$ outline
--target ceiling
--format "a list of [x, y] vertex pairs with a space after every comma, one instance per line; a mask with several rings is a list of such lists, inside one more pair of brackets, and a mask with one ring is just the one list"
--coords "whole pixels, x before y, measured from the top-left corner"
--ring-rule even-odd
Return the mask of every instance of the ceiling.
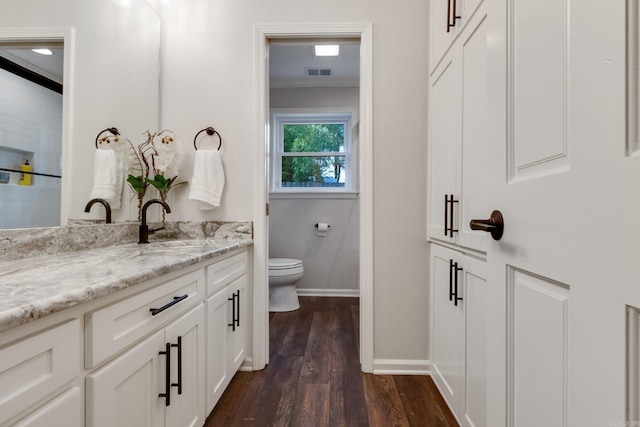
[[[340, 54], [336, 57], [315, 57], [314, 52], [314, 40], [308, 41], [272, 41], [269, 46], [269, 62], [270, 86], [275, 88], [298, 87], [351, 87], [359, 85], [360, 45], [358, 41], [324, 42], [326, 44], [340, 44]], [[330, 70], [331, 76], [320, 75], [316, 76], [309, 76], [307, 72], [309, 68], [315, 69]]]
[[35, 53], [30, 50], [38, 46], [26, 46], [8, 45], [4, 46], [0, 44], [0, 56], [52, 80], [58, 83], [63, 84], [63, 78], [64, 50], [61, 46], [46, 46], [53, 51], [53, 55], [48, 56]]

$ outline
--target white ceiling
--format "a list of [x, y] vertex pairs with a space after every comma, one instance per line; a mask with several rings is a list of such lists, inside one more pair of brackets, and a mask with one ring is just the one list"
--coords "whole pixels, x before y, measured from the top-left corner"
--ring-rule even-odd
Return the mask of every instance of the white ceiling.
[[[336, 87], [359, 86], [360, 43], [354, 41], [338, 42], [323, 42], [327, 44], [340, 44], [340, 55], [336, 57], [315, 57], [314, 52], [314, 41], [303, 41], [291, 42], [277, 41], [271, 43], [269, 47], [269, 60], [270, 86], [275, 88], [292, 87]], [[306, 68], [314, 68], [331, 69], [332, 74], [330, 77], [324, 76], [307, 76]]]
[[53, 51], [53, 55], [48, 56], [35, 53], [30, 50], [38, 46], [4, 46], [0, 45], [0, 56], [1, 56], [30, 70], [33, 71], [61, 84], [63, 83], [63, 74], [64, 52], [63, 47], [57, 47], [47, 46]]

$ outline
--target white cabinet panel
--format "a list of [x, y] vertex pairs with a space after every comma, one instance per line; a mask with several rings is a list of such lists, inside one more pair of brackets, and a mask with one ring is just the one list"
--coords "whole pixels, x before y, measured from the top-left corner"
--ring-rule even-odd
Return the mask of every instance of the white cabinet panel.
[[79, 387], [75, 387], [65, 392], [35, 411], [25, 418], [14, 424], [13, 427], [50, 427], [55, 426], [76, 427], [80, 427], [84, 426], [84, 420], [83, 416], [84, 412], [84, 402]]
[[241, 253], [230, 257], [217, 262], [207, 267], [207, 296], [210, 296], [239, 277], [246, 274], [247, 266], [247, 255], [245, 250]]
[[[204, 271], [200, 269], [138, 294], [117, 303], [86, 315], [86, 322], [88, 326], [86, 330], [85, 355], [85, 362], [87, 367], [93, 367], [115, 354], [159, 327], [164, 323], [182, 313], [203, 297], [204, 293]], [[160, 308], [172, 302], [177, 302], [165, 310], [154, 315], [151, 308]]]
[[429, 238], [452, 243], [482, 251], [486, 249], [486, 233], [470, 230], [469, 220], [487, 218], [491, 212], [488, 206], [486, 195], [488, 190], [483, 178], [490, 156], [487, 147], [487, 51], [486, 14], [481, 7], [430, 79], [429, 130], [429, 157], [428, 180], [429, 194], [427, 234]]
[[227, 330], [230, 319], [227, 308], [229, 303], [228, 298], [228, 292], [223, 290], [206, 301], [207, 315], [207, 370], [206, 393], [207, 411], [211, 411], [222, 394], [226, 386], [230, 380], [229, 375], [230, 369], [228, 365], [228, 359], [226, 355], [226, 350], [229, 346], [229, 337]]
[[17, 415], [22, 411], [46, 397], [78, 376], [80, 367], [80, 328], [79, 321], [76, 319], [44, 331], [33, 336], [9, 345], [0, 350], [0, 424]]
[[432, 311], [431, 330], [431, 346], [432, 376], [441, 393], [456, 416], [464, 427], [486, 427], [486, 329], [486, 264], [456, 251], [432, 244], [431, 249], [431, 307]]
[[236, 372], [246, 357], [246, 313], [249, 308], [246, 292], [246, 286], [247, 280], [246, 276], [242, 276], [215, 295], [206, 300], [207, 314], [207, 355], [206, 408], [209, 412], [215, 405]]
[[204, 425], [206, 417], [205, 410], [205, 359], [204, 355], [205, 335], [204, 304], [199, 306], [167, 327], [165, 333], [165, 340], [173, 345], [179, 345], [172, 354], [171, 361], [171, 384], [179, 384], [179, 388], [173, 388], [170, 406], [166, 407], [166, 426], [198, 427]]
[[87, 427], [164, 427], [164, 400], [159, 398], [159, 394], [165, 392], [164, 387], [164, 360], [160, 360], [159, 352], [165, 348], [164, 331], [158, 331], [141, 343], [132, 348], [104, 367], [88, 376], [86, 381], [87, 391]]

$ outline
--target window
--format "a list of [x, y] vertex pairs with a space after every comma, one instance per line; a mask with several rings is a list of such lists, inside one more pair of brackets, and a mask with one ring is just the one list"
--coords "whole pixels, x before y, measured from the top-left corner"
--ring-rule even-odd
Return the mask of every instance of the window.
[[350, 193], [355, 192], [353, 159], [351, 135], [351, 113], [320, 114], [303, 114], [284, 113], [273, 115], [273, 132], [271, 193]]

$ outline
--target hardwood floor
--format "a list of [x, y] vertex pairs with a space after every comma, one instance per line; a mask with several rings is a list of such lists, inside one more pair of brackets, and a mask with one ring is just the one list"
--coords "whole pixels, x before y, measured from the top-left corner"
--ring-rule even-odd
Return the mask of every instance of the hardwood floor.
[[359, 363], [359, 315], [357, 298], [300, 297], [301, 309], [287, 313], [270, 313], [270, 362], [265, 370], [253, 372], [238, 372], [207, 420], [206, 427], [239, 426], [279, 426], [347, 427], [370, 426], [378, 427], [405, 426], [445, 427], [458, 425], [429, 376], [398, 376], [362, 374]]

